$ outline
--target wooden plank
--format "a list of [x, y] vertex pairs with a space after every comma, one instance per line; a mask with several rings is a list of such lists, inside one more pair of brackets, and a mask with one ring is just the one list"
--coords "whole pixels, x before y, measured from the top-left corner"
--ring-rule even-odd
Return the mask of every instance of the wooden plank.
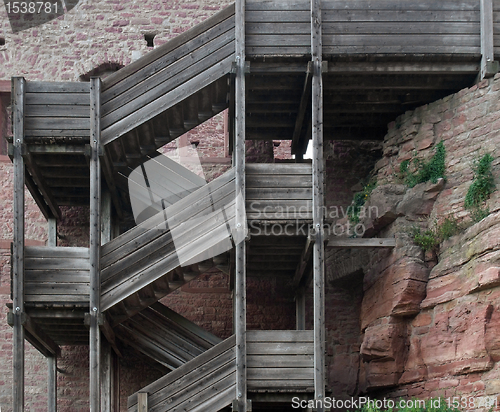
[[[453, 11], [439, 12], [428, 10], [386, 10], [381, 13], [380, 10], [373, 10], [369, 8], [355, 10], [351, 9], [322, 9], [322, 20], [327, 26], [332, 23], [361, 22], [387, 22], [391, 24], [395, 22], [453, 22], [480, 22], [480, 16], [478, 11]], [[324, 3], [328, 6], [328, 1]]]
[[31, 295], [26, 295], [26, 302], [35, 303], [35, 302], [47, 304], [50, 303], [54, 303], [75, 304], [80, 303], [84, 304], [85, 303], [88, 307], [89, 300], [89, 296], [80, 294], [74, 295], [44, 295], [37, 293]]
[[344, 238], [332, 237], [328, 239], [327, 247], [342, 248], [391, 248], [395, 247], [395, 239], [393, 238]]
[[283, 199], [298, 200], [312, 200], [312, 187], [304, 188], [296, 188], [292, 187], [288, 188], [284, 187], [270, 188], [265, 187], [261, 188], [246, 188], [246, 196], [247, 202], [257, 200], [265, 201], [268, 200], [279, 200]]
[[51, 130], [26, 130], [25, 135], [27, 137], [75, 137], [88, 138], [90, 135], [89, 129], [84, 130], [83, 128], [78, 130], [74, 129], [63, 129], [59, 130], [53, 129]]
[[26, 117], [32, 117], [45, 118], [43, 117], [56, 118], [60, 117], [67, 118], [89, 118], [89, 107], [85, 105], [43, 105], [31, 105], [27, 106], [26, 111]]
[[289, 175], [287, 174], [296, 175], [310, 175], [312, 172], [312, 168], [311, 164], [303, 163], [282, 164], [276, 163], [263, 163], [261, 164], [257, 163], [254, 163], [246, 165], [246, 173], [249, 175], [259, 174], [258, 175], [272, 174], [276, 175], [277, 174], [281, 175], [282, 174]]
[[26, 257], [35, 258], [62, 258], [89, 259], [89, 248], [83, 247], [62, 247], [40, 246], [27, 246], [25, 249], [25, 253]]
[[89, 387], [90, 397], [89, 404], [91, 412], [99, 412], [101, 403], [100, 392], [100, 373], [101, 351], [99, 323], [100, 309], [100, 265], [99, 258], [101, 243], [101, 171], [99, 153], [101, 142], [101, 104], [100, 100], [101, 88], [101, 78], [92, 78], [90, 84], [90, 144], [91, 148], [90, 169], [90, 246], [89, 251], [90, 273], [90, 327], [89, 350], [90, 354], [89, 358], [90, 382]]
[[247, 355], [281, 355], [285, 354], [302, 355], [314, 355], [314, 344], [311, 342], [247, 342]]
[[[223, 363], [232, 358], [234, 358], [234, 353], [235, 335], [232, 336], [212, 348], [196, 358], [147, 386], [142, 391], [146, 391], [153, 396], [165, 388], [170, 388], [168, 393], [174, 393], [177, 391], [182, 389], [191, 378], [189, 374], [196, 375], [194, 374], [206, 373], [205, 370], [201, 371], [200, 368], [211, 360], [223, 355], [224, 357]], [[137, 404], [137, 395], [135, 394], [128, 398], [128, 407], [130, 407]], [[161, 399], [161, 394], [158, 395]]]
[[[451, 72], [469, 74], [474, 74], [478, 72], [480, 65], [476, 62], [470, 62], [466, 63], [460, 62], [403, 62], [399, 63], [393, 62], [379, 62], [375, 63], [369, 62], [329, 62], [328, 67], [328, 73], [337, 74], [346, 74], [361, 73], [366, 74], [375, 73], [406, 74], [419, 74], [423, 73], [444, 74], [448, 74]], [[341, 101], [346, 102], [343, 97]], [[368, 100], [367, 103], [373, 103]], [[379, 99], [383, 99], [382, 95]]]
[[[323, 127], [323, 96], [322, 61], [323, 45], [322, 41], [321, 0], [311, 0], [311, 54], [313, 65], [312, 92], [312, 118], [311, 116], [313, 153], [312, 160], [313, 190], [313, 224], [314, 232], [313, 259], [313, 309], [314, 341], [314, 379], [315, 399], [325, 399], [325, 360], [326, 342], [325, 319], [325, 300], [324, 279], [325, 275], [324, 260], [324, 192]], [[318, 412], [324, 412], [324, 407], [319, 407]]]
[[313, 391], [314, 385], [314, 380], [251, 380], [248, 382], [249, 386], [249, 390], [270, 390], [268, 391], [277, 390], [277, 391], [282, 390], [287, 391], [306, 392]]
[[[248, 368], [285, 368], [313, 368], [313, 355], [294, 355], [248, 355]], [[293, 373], [288, 379], [295, 379]]]
[[456, 35], [479, 35], [480, 31], [480, 24], [476, 22], [415, 22], [415, 23], [396, 21], [390, 23], [386, 21], [332, 22], [323, 22], [323, 34], [352, 35], [369, 35], [371, 34], [376, 36], [383, 35], [434, 35], [438, 37], [451, 34]]
[[68, 117], [26, 117], [25, 121], [26, 123], [26, 129], [31, 130], [63, 130], [67, 129], [74, 130], [88, 130], [90, 126], [90, 118]]
[[138, 397], [137, 410], [139, 412], [147, 412], [149, 411], [148, 404], [148, 393], [146, 392], [139, 392], [137, 396]]
[[[246, 103], [245, 99], [246, 91], [246, 79], [245, 75], [246, 67], [245, 59], [246, 55], [247, 40], [245, 36], [246, 8], [246, 0], [236, 0], [236, 26], [235, 31], [236, 65], [235, 88], [235, 140], [234, 157], [236, 205], [236, 227], [239, 236], [245, 237], [244, 229], [247, 225], [245, 209], [246, 185], [246, 149], [245, 145], [246, 119]], [[247, 330], [246, 271], [246, 245], [244, 240], [235, 245], [235, 287], [233, 300], [234, 308], [234, 317], [233, 322], [236, 338], [236, 383], [235, 400], [233, 404], [233, 410], [240, 412], [247, 412], [247, 351], [246, 334]]]
[[13, 77], [12, 82], [12, 117], [13, 121], [14, 169], [14, 196], [13, 209], [14, 219], [12, 273], [13, 315], [13, 400], [13, 412], [22, 412], [24, 408], [24, 328], [23, 324], [24, 308], [24, 235], [25, 228], [24, 219], [24, 185], [25, 167], [22, 155], [22, 148], [24, 141], [25, 79], [21, 77]]
[[[45, 295], [58, 295], [62, 296], [71, 295], [80, 295], [80, 294], [88, 296], [90, 288], [88, 283], [63, 283], [47, 284], [38, 282], [34, 283], [26, 281], [25, 284], [25, 293], [28, 295], [34, 295], [38, 294]], [[70, 296], [69, 300], [73, 299]]]
[[307, 175], [288, 175], [278, 176], [270, 174], [262, 175], [247, 175], [247, 190], [257, 188], [312, 188], [312, 176], [310, 173]]
[[478, 11], [478, 5], [476, 1], [472, 0], [441, 0], [438, 2], [431, 0], [424, 0], [417, 2], [410, 0], [401, 0], [397, 1], [389, 0], [378, 0], [374, 2], [370, 0], [337, 0], [333, 1], [325, 1], [321, 2], [321, 9], [326, 10], [330, 9], [337, 10], [366, 10], [389, 11], [399, 10], [434, 11], [460, 11], [464, 10], [471, 11]]
[[196, 25], [163, 45], [155, 49], [140, 59], [135, 61], [109, 76], [103, 81], [103, 91], [107, 90], [114, 85], [125, 79], [134, 73], [151, 64], [158, 59], [174, 50], [191, 39], [207, 31], [212, 27], [217, 25], [234, 14], [234, 5], [230, 5], [218, 13], [214, 15], [201, 24]]
[[[426, 46], [429, 50], [435, 51], [442, 47], [443, 53], [459, 53], [463, 50], [466, 51], [480, 49], [480, 36], [449, 35], [405, 34], [390, 35], [380, 34], [355, 34], [351, 35], [343, 34], [323, 34], [323, 42], [325, 47], [334, 46], [342, 48], [352, 48], [356, 47], [360, 49], [365, 48], [368, 50], [375, 48], [382, 50], [391, 50], [391, 49], [411, 52], [414, 49], [418, 47], [425, 50]], [[273, 37], [269, 37], [269, 42], [273, 41]], [[267, 43], [262, 45], [273, 44]]]
[[102, 138], [103, 144], [107, 144], [141, 124], [172, 107], [185, 99], [188, 95], [193, 94], [217, 80], [230, 72], [232, 62], [234, 59], [234, 55], [230, 55], [217, 63], [200, 74], [185, 82], [182, 87], [178, 87], [170, 92], [165, 94], [159, 98], [135, 111], [133, 114], [115, 123], [103, 131]]
[[251, 11], [294, 11], [298, 10], [305, 11], [310, 11], [310, 3], [306, 0], [290, 0], [279, 2], [272, 2], [260, 0], [246, 0], [246, 12]]
[[90, 90], [90, 83], [86, 82], [51, 82], [35, 81], [31, 81], [26, 84], [26, 93], [56, 93], [60, 94], [73, 93], [78, 93], [87, 94], [87, 97]]
[[296, 342], [313, 342], [313, 330], [289, 331], [284, 331], [280, 330], [274, 331], [275, 330], [269, 331], [252, 330], [247, 332], [247, 342], [287, 342], [291, 343]]
[[313, 369], [312, 365], [308, 368], [300, 368], [274, 367], [249, 368], [247, 374], [248, 372], [248, 380], [273, 380], [292, 381], [296, 379], [299, 380], [309, 380], [313, 381]]
[[62, 94], [54, 93], [26, 93], [26, 104], [28, 107], [32, 105], [77, 105], [89, 107], [90, 103], [89, 93], [60, 93]]
[[493, 77], [498, 71], [498, 62], [494, 63], [494, 52], [493, 7], [492, 0], [480, 0], [480, 11], [481, 33], [481, 53], [482, 57], [481, 64], [480, 79]]
[[61, 258], [33, 258], [29, 257], [31, 258], [26, 258], [26, 264], [25, 269], [30, 270], [65, 270], [69, 272], [73, 270], [82, 271], [91, 269], [90, 268], [88, 259], [68, 258], [65, 259]]
[[[47, 224], [47, 246], [50, 247], [56, 247], [57, 245], [57, 220], [54, 218], [49, 218]], [[27, 256], [27, 254], [25, 251], [25, 256]]]
[[299, 11], [295, 11], [291, 12], [286, 10], [276, 10], [264, 11], [260, 10], [256, 11], [252, 10], [246, 10], [246, 23], [262, 23], [266, 22], [271, 23], [300, 23], [307, 22], [310, 18], [308, 10]]
[[47, 376], [48, 384], [47, 388], [48, 406], [48, 411], [52, 411], [57, 412], [57, 357], [53, 356], [49, 356], [47, 360], [48, 378]]

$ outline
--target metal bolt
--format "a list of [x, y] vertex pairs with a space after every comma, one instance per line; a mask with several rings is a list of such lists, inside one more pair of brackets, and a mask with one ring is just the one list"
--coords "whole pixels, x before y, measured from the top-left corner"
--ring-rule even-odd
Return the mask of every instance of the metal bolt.
[[95, 312], [99, 311], [98, 310], [97, 307], [94, 307], [93, 310]]
[[320, 224], [316, 224], [316, 227], [319, 228], [320, 226]]
[[239, 224], [238, 222], [236, 225], [237, 228], [240, 228], [241, 226], [240, 222]]
[[22, 141], [19, 139], [17, 139], [17, 143], [20, 143]]
[[238, 398], [241, 398], [242, 397], [242, 393], [240, 391], [238, 394]]
[[20, 312], [21, 308], [20, 310], [20, 307], [17, 307], [15, 308], [16, 312]]

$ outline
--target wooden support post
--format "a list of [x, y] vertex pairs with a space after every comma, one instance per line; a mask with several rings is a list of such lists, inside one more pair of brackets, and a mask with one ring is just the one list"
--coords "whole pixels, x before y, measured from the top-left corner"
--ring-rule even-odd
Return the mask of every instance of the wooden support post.
[[90, 412], [99, 412], [100, 408], [100, 349], [101, 339], [99, 327], [100, 311], [100, 261], [101, 229], [101, 176], [99, 151], [101, 136], [100, 118], [101, 104], [100, 105], [101, 83], [100, 78], [91, 78], [90, 101], [90, 144], [91, 148], [90, 169], [90, 249], [89, 253], [90, 269], [90, 359], [89, 367], [90, 371]]
[[24, 328], [23, 324], [24, 304], [24, 226], [24, 205], [25, 201], [24, 190], [25, 166], [22, 154], [22, 148], [24, 141], [24, 113], [25, 79], [21, 77], [12, 78], [13, 98], [12, 114], [13, 118], [14, 178], [14, 199], [13, 203], [14, 222], [12, 267], [13, 273], [12, 283], [13, 307], [13, 412], [22, 412], [24, 408]]
[[[315, 399], [323, 401], [325, 397], [325, 311], [324, 304], [325, 300], [324, 291], [325, 278], [324, 261], [324, 218], [323, 214], [324, 196], [323, 135], [323, 94], [322, 71], [323, 67], [322, 56], [321, 0], [311, 0], [311, 51], [313, 66], [312, 88], [311, 92], [312, 96], [312, 132], [313, 154], [312, 164], [313, 202], [313, 219], [314, 237], [313, 258], [314, 334], [314, 377]], [[319, 412], [324, 412], [324, 408], [318, 408]]]
[[114, 353], [111, 344], [106, 339], [102, 338], [101, 353], [101, 412], [113, 412], [116, 410], [115, 399], [115, 373], [114, 369], [115, 365]]
[[56, 247], [57, 245], [57, 220], [54, 218], [49, 218], [47, 222], [48, 226], [47, 227], [47, 246], [52, 247]]
[[138, 412], [148, 412], [148, 393], [144, 392], [139, 392], [138, 395]]
[[482, 56], [480, 76], [480, 80], [494, 76], [499, 70], [499, 62], [494, 60], [494, 40], [493, 17], [493, 9], [492, 0], [480, 0], [480, 11], [481, 33], [481, 50]]
[[57, 412], [57, 359], [55, 356], [47, 357], [48, 375], [48, 411], [53, 412]]
[[111, 214], [112, 204], [111, 192], [107, 189], [102, 190], [101, 213], [101, 245], [105, 244], [112, 240], [112, 218]]
[[[236, 0], [235, 12], [236, 16], [235, 21], [236, 74], [235, 81], [235, 151], [234, 149], [236, 192], [237, 197], [236, 206], [236, 227], [238, 231], [243, 231], [246, 226], [245, 205], [245, 67], [245, 0]], [[236, 263], [235, 298], [235, 322], [236, 344], [236, 396], [238, 412], [246, 412], [247, 408], [246, 328], [246, 258], [245, 241], [241, 241], [236, 247], [235, 256]]]

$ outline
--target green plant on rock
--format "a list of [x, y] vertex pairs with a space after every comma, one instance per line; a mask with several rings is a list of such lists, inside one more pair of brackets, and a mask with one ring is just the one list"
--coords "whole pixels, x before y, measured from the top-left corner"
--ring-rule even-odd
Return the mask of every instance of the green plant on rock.
[[494, 158], [488, 153], [474, 163], [473, 168], [474, 176], [473, 181], [469, 188], [464, 201], [464, 207], [470, 212], [471, 218], [475, 223], [481, 220], [489, 214], [489, 210], [484, 205], [494, 191], [495, 189], [494, 179], [491, 168]]
[[400, 165], [400, 169], [399, 176], [403, 181], [407, 185], [411, 188], [420, 183], [424, 183], [430, 181], [435, 184], [439, 178], [445, 178], [445, 164], [446, 150], [442, 141], [436, 145], [433, 157], [427, 162], [417, 158], [403, 161]]
[[424, 231], [420, 227], [416, 226], [412, 227], [409, 232], [415, 244], [423, 249], [424, 253], [426, 251], [436, 250], [442, 242], [459, 233], [464, 229], [459, 223], [458, 220], [453, 217], [448, 217], [439, 225], [434, 225], [430, 228]]
[[363, 207], [369, 198], [371, 193], [376, 186], [376, 181], [369, 181], [363, 188], [363, 190], [354, 194], [351, 204], [348, 208], [348, 217], [350, 222], [354, 224], [359, 223], [360, 219], [360, 215]]

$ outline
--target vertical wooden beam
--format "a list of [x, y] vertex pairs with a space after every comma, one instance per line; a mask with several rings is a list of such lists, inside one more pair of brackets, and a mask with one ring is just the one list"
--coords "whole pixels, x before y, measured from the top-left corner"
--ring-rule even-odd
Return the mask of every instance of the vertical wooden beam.
[[112, 228], [113, 230], [112, 221], [112, 200], [110, 191], [106, 188], [107, 189], [102, 190], [101, 197], [102, 198], [101, 205], [101, 245], [108, 243], [112, 238]]
[[14, 202], [13, 206], [14, 220], [13, 247], [13, 257], [12, 266], [13, 274], [12, 283], [14, 324], [13, 325], [13, 412], [22, 412], [24, 408], [24, 330], [23, 322], [24, 308], [24, 248], [25, 244], [24, 229], [24, 214], [25, 192], [24, 188], [25, 168], [22, 152], [22, 146], [24, 142], [24, 111], [25, 79], [21, 77], [14, 77], [12, 81], [12, 96], [13, 100], [12, 107], [13, 124], [14, 172]]
[[305, 330], [305, 292], [303, 288], [301, 288], [297, 291], [296, 298], [296, 329], [299, 330]]
[[47, 246], [52, 247], [56, 247], [57, 245], [57, 220], [54, 218], [49, 218], [47, 221]]
[[100, 125], [101, 111], [100, 95], [101, 91], [101, 82], [100, 78], [91, 78], [90, 87], [90, 144], [91, 148], [90, 171], [90, 273], [90, 359], [89, 367], [90, 371], [90, 412], [99, 412], [100, 408], [100, 341], [101, 339], [99, 327], [100, 309], [100, 256], [101, 234], [101, 174], [99, 153], [101, 136], [101, 129]]
[[[325, 397], [325, 314], [324, 304], [325, 300], [324, 291], [324, 242], [323, 215], [324, 195], [323, 184], [324, 180], [323, 153], [323, 110], [322, 55], [321, 0], [311, 0], [311, 51], [313, 68], [312, 87], [312, 132], [313, 154], [312, 164], [313, 202], [313, 223], [315, 243], [313, 249], [313, 270], [314, 322], [314, 375], [315, 399], [323, 401]], [[325, 408], [318, 408], [318, 412], [323, 412]]]
[[54, 356], [47, 358], [48, 374], [48, 411], [53, 412], [57, 412], [57, 358]]
[[101, 351], [101, 412], [113, 412], [112, 404], [113, 400], [113, 380], [114, 376], [113, 369], [113, 361], [112, 357], [113, 355], [111, 346], [106, 339], [102, 338]]
[[[238, 231], [243, 231], [246, 226], [245, 206], [245, 83], [245, 0], [236, 0], [235, 17], [235, 38], [236, 60], [235, 95], [235, 169], [236, 193], [237, 197], [236, 206], [236, 227]], [[236, 396], [238, 412], [246, 412], [247, 404], [247, 391], [246, 344], [246, 260], [245, 241], [241, 241], [236, 247], [235, 256], [236, 263], [235, 300], [235, 311], [236, 319], [235, 323], [236, 341]]]
[[493, 9], [492, 0], [480, 0], [480, 11], [481, 33], [481, 50], [482, 56], [480, 77], [481, 81], [485, 78], [493, 77], [499, 70], [499, 63], [494, 60], [494, 46], [493, 23]]
[[138, 395], [138, 412], [148, 412], [148, 393], [146, 392], [139, 392]]

